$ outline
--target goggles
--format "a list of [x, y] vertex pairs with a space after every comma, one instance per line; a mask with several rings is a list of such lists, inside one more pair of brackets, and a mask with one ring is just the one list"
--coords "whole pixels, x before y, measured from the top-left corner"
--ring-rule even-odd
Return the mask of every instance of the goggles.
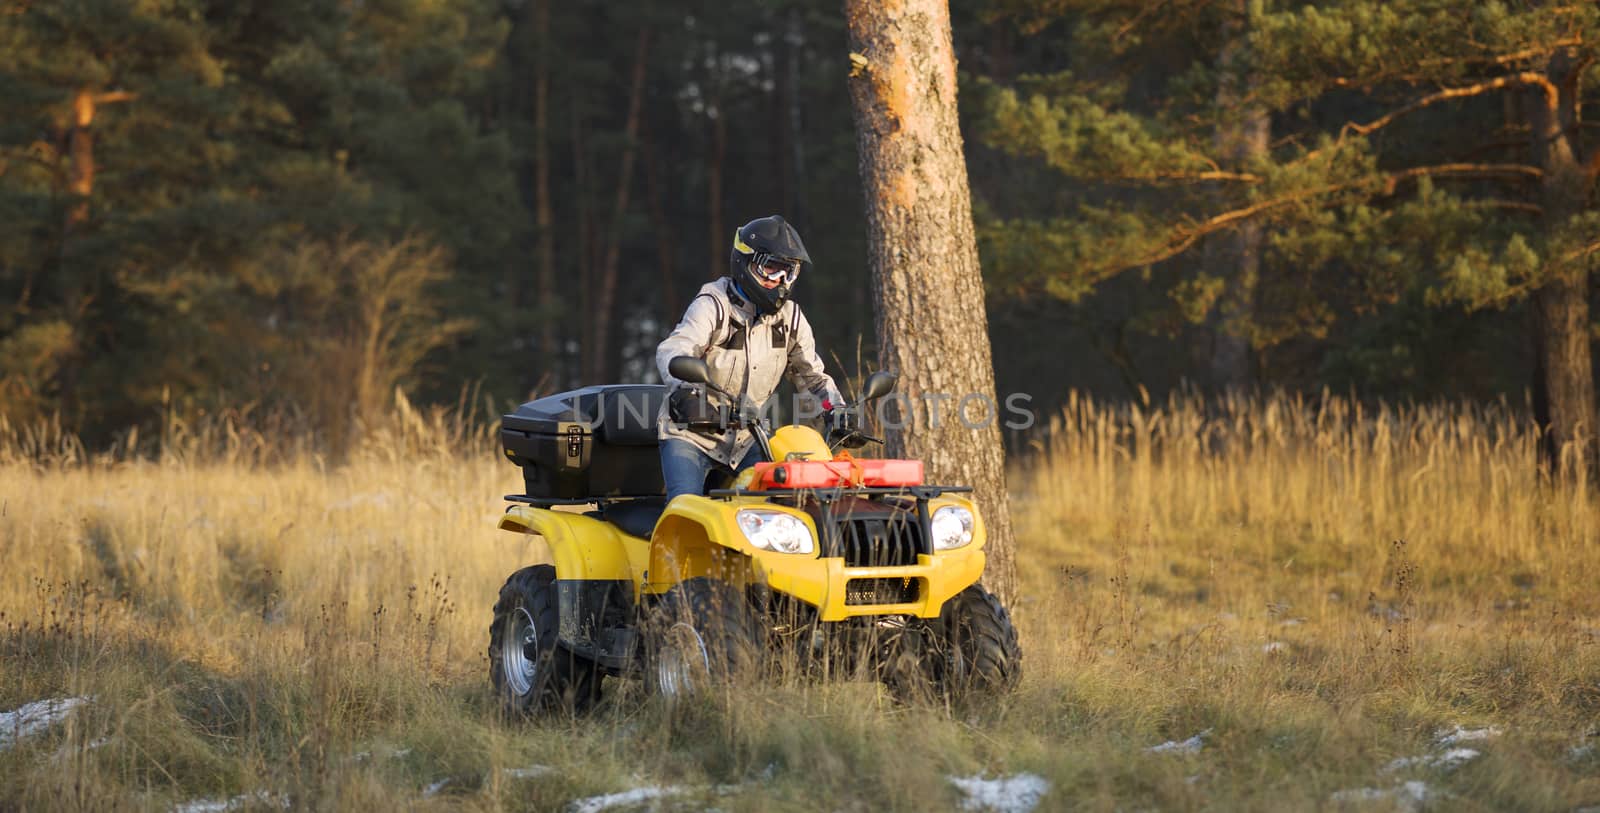
[[750, 267], [753, 273], [764, 280], [772, 282], [779, 282], [792, 285], [797, 278], [802, 264], [799, 259], [781, 257], [767, 253], [761, 253], [755, 255], [750, 262]]

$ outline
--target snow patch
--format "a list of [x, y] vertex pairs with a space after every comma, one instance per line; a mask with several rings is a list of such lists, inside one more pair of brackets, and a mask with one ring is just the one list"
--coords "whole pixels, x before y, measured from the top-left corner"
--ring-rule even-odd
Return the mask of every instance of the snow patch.
[[1048, 781], [1034, 774], [1023, 773], [1014, 776], [995, 779], [984, 778], [981, 774], [968, 777], [946, 777], [950, 781], [968, 797], [962, 802], [962, 809], [969, 811], [991, 811], [995, 813], [1028, 813], [1035, 808], [1051, 786]]
[[1584, 744], [1571, 747], [1568, 751], [1568, 758], [1572, 761], [1580, 761], [1595, 753], [1596, 747], [1592, 744]]
[[447, 777], [431, 784], [424, 788], [422, 794], [422, 798], [430, 798], [436, 795], [451, 783], [451, 779]]
[[92, 697], [68, 697], [37, 701], [8, 712], [0, 712], [0, 750], [5, 750], [13, 746], [22, 739], [42, 732], [62, 722], [79, 706], [91, 702]]
[[665, 787], [644, 787], [622, 792], [575, 800], [568, 807], [569, 813], [594, 813], [625, 805], [632, 805], [672, 796], [680, 795], [686, 792], [684, 788], [673, 786]]
[[1503, 730], [1498, 727], [1492, 726], [1476, 729], [1467, 729], [1457, 725], [1452, 731], [1442, 731], [1436, 734], [1436, 743], [1440, 746], [1451, 746], [1466, 742], [1484, 741], [1497, 738], [1503, 734]]
[[288, 799], [263, 790], [252, 794], [239, 795], [226, 800], [201, 799], [179, 804], [173, 807], [173, 813], [224, 813], [242, 808], [248, 805], [257, 804], [272, 806], [287, 810], [291, 807]]
[[1337, 803], [1354, 803], [1392, 801], [1398, 810], [1410, 812], [1418, 810], [1420, 805], [1438, 796], [1422, 781], [1408, 781], [1389, 789], [1363, 788], [1337, 791], [1331, 795], [1330, 800]]
[[1266, 654], [1273, 654], [1287, 651], [1288, 647], [1284, 642], [1273, 641], [1263, 645], [1262, 652]]
[[1468, 748], [1454, 748], [1441, 753], [1414, 757], [1404, 757], [1393, 760], [1384, 767], [1383, 772], [1390, 773], [1414, 767], [1445, 770], [1453, 770], [1475, 759], [1481, 755], [1479, 751]]
[[1149, 747], [1144, 750], [1148, 753], [1177, 753], [1188, 754], [1197, 753], [1203, 748], [1203, 739], [1211, 733], [1211, 729], [1207, 729], [1183, 741], [1168, 741], [1158, 745]]

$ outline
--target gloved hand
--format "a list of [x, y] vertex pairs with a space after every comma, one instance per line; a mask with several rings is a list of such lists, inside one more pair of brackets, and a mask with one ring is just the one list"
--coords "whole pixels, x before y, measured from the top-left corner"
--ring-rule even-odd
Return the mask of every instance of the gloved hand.
[[823, 414], [831, 437], [835, 439], [841, 439], [859, 432], [861, 428], [860, 416], [857, 411], [843, 405], [834, 405]]
[[694, 386], [680, 386], [671, 393], [669, 400], [669, 417], [675, 422], [697, 431], [722, 430], [727, 425], [726, 410], [712, 404], [702, 388]]

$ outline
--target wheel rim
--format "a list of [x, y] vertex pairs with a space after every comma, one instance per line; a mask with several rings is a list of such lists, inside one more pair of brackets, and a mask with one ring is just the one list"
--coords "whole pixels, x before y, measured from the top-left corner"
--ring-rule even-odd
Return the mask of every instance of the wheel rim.
[[697, 679], [709, 673], [709, 657], [703, 640], [698, 631], [687, 623], [679, 622], [666, 629], [655, 663], [656, 682], [661, 694], [672, 699], [694, 693]]
[[538, 632], [529, 613], [522, 607], [517, 607], [507, 618], [502, 628], [501, 661], [507, 687], [511, 694], [520, 697], [528, 695], [532, 690], [538, 675]]

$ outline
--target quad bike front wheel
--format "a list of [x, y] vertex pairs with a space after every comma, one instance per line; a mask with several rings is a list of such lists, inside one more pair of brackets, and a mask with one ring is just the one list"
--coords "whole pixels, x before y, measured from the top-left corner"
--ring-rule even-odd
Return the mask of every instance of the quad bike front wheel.
[[703, 693], [741, 670], [753, 667], [761, 649], [762, 632], [744, 595], [733, 585], [714, 579], [701, 577], [687, 580], [670, 590], [650, 614], [645, 637], [645, 678], [647, 686], [653, 693], [672, 701]]
[[908, 628], [891, 651], [884, 678], [891, 692], [903, 700], [934, 699], [957, 703], [983, 696], [998, 696], [1014, 690], [1021, 677], [1021, 652], [1015, 629], [1007, 612], [995, 595], [974, 584], [946, 602], [937, 621]]
[[495, 606], [488, 650], [490, 679], [505, 709], [515, 714], [529, 714], [541, 711], [583, 712], [599, 698], [601, 675], [594, 664], [556, 646], [559, 616], [555, 568], [549, 565], [537, 565], [517, 571], [505, 583]]

